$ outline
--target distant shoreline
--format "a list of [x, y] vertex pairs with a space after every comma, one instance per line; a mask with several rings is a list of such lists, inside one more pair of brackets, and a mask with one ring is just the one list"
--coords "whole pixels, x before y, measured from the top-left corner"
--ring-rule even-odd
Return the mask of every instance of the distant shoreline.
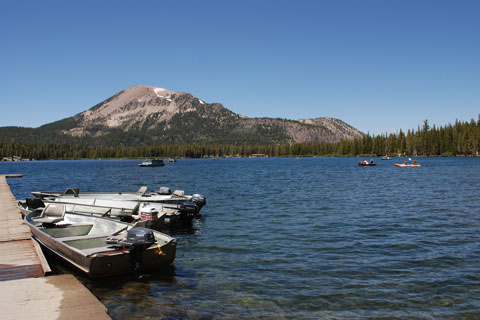
[[[250, 156], [238, 157], [234, 156], [216, 157], [199, 157], [177, 158], [177, 160], [206, 160], [213, 159], [211, 160], [226, 159], [258, 159], [281, 158], [370, 158], [380, 158], [383, 156], [375, 155], [323, 155], [319, 156], [305, 155], [290, 155], [288, 156], [274, 156], [254, 157]], [[123, 157], [119, 158], [103, 158], [99, 159], [85, 158], [57, 158], [36, 160], [34, 159], [10, 160], [0, 160], [0, 164], [2, 162], [14, 163], [19, 162], [23, 163], [28, 162], [59, 161], [101, 161], [124, 160], [134, 160], [141, 161], [146, 158], [140, 158], [136, 157], [130, 158]], [[402, 156], [391, 156], [391, 160], [409, 158], [480, 158], [480, 155], [450, 155], [446, 156], [438, 155], [421, 155], [417, 156], [407, 155]], [[160, 157], [160, 159], [169, 159]]]

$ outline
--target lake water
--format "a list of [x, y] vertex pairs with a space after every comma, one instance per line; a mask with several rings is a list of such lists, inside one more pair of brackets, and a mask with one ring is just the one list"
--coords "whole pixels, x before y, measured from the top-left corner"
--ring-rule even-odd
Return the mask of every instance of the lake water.
[[24, 199], [33, 190], [61, 191], [69, 187], [79, 187], [81, 191], [135, 191], [143, 184], [155, 189], [161, 186], [184, 190], [188, 193], [204, 193], [207, 197], [207, 205], [202, 209], [203, 217], [194, 221], [192, 228], [174, 234], [179, 240], [174, 266], [160, 274], [91, 281], [56, 260], [50, 260], [55, 272], [72, 272], [100, 299], [114, 319], [150, 318], [155, 319], [319, 319], [391, 318], [414, 319], [479, 319], [480, 312], [480, 158], [417, 158], [422, 168], [396, 168], [392, 164], [402, 160], [382, 161], [377, 158], [378, 167], [357, 167], [358, 158], [275, 158], [271, 159], [187, 159], [158, 168], [139, 168], [136, 160], [88, 161], [53, 161], [22, 163], [0, 163], [0, 173], [22, 173], [24, 178], [8, 180], [16, 199]]

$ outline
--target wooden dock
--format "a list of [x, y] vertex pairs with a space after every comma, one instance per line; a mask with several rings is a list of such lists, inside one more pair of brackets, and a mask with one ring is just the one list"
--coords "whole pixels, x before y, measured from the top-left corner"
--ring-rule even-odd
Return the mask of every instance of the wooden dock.
[[0, 251], [2, 254], [0, 256], [0, 281], [36, 277], [40, 277], [50, 272], [50, 269], [41, 251], [32, 238], [28, 226], [24, 224], [18, 209], [16, 207], [16, 202], [15, 198], [12, 194], [5, 178], [20, 177], [22, 175], [8, 175], [6, 176], [0, 176]]
[[33, 317], [37, 319], [110, 319], [104, 306], [72, 275], [61, 275], [46, 277], [51, 271], [39, 245], [31, 236], [28, 226], [24, 223], [20, 212], [16, 207], [16, 200], [11, 191], [6, 179], [23, 177], [19, 174], [0, 175], [0, 308], [2, 312], [2, 319], [21, 319]]

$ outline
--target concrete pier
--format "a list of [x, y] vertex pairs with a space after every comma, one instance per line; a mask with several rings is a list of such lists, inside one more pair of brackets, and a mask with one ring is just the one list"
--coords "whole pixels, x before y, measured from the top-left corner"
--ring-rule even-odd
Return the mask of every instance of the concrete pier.
[[51, 272], [47, 262], [37, 242], [32, 238], [28, 226], [24, 223], [20, 213], [16, 206], [16, 199], [12, 194], [5, 178], [18, 178], [22, 175], [0, 175], [0, 307], [2, 319], [25, 319], [29, 318], [40, 319], [110, 319], [105, 308], [92, 293], [85, 288], [73, 275], [61, 275], [44, 277]]

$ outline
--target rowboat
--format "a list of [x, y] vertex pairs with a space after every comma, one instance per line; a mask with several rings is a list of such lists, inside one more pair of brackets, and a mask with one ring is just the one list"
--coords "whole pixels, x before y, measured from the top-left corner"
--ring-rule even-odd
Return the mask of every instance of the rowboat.
[[366, 160], [362, 160], [359, 164], [358, 162], [358, 166], [376, 166], [377, 164], [372, 160], [368, 161]]
[[361, 167], [366, 166], [375, 166], [378, 164], [374, 163], [365, 163], [362, 162], [358, 163], [358, 166], [363, 166]]
[[41, 245], [91, 278], [98, 278], [142, 272], [159, 271], [163, 267], [172, 263], [175, 259], [177, 240], [160, 232], [97, 216], [90, 216], [66, 212], [64, 205], [55, 205], [49, 204], [42, 210], [34, 210], [27, 214], [24, 220], [29, 227], [33, 236]]

